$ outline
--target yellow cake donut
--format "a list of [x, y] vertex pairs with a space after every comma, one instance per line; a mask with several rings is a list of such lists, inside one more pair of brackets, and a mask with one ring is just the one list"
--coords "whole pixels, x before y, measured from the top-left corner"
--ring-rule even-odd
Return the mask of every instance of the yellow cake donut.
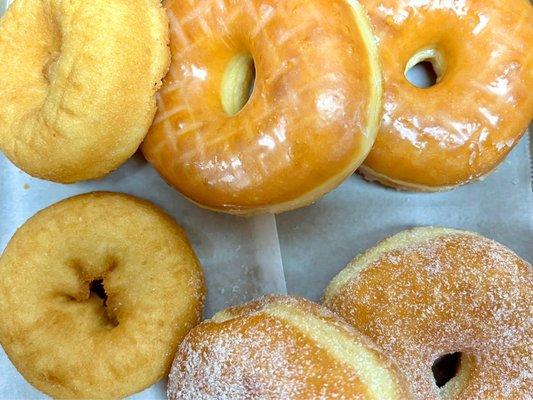
[[[440, 228], [419, 228], [397, 234], [356, 258], [330, 284], [325, 293], [325, 304], [372, 340], [400, 366], [418, 399], [528, 399], [531, 395], [533, 368], [533, 273], [531, 265], [503, 246], [473, 233]], [[452, 361], [454, 357], [461, 359], [457, 365], [450, 361], [450, 367], [456, 367], [455, 376], [447, 382], [441, 380], [439, 389], [432, 375], [432, 366], [439, 359]], [[444, 378], [452, 378], [454, 370], [445, 371]]]
[[152, 204], [127, 195], [101, 192], [78, 196], [59, 202], [38, 213], [26, 222], [12, 238], [0, 259], [0, 342], [11, 361], [25, 378], [38, 389], [55, 398], [120, 398], [139, 391], [156, 382], [168, 373], [175, 350], [183, 337], [200, 320], [205, 290], [201, 268], [183, 232], [172, 219]]
[[[463, 0], [459, 1], [425, 0], [360, 0], [368, 11], [377, 36], [384, 81], [384, 113], [375, 144], [359, 171], [367, 178], [396, 188], [420, 191], [436, 191], [449, 189], [478, 179], [494, 170], [518, 142], [533, 117], [533, 7], [529, 0]], [[437, 79], [436, 85], [428, 88], [418, 88], [407, 80], [406, 73], [412, 66], [424, 61], [432, 63]]]
[[407, 399], [412, 398], [401, 375], [393, 364], [375, 349], [374, 345], [339, 318], [324, 308], [305, 300], [292, 297], [270, 296], [220, 312], [191, 331], [180, 345], [170, 373], [167, 394], [169, 400], [212, 400], [227, 399], [238, 400], [261, 399], [337, 399], [342, 400], [371, 399]]
[[366, 156], [374, 140], [381, 111], [381, 80], [375, 44], [365, 12], [355, 0], [199, 0], [181, 1], [169, 0], [165, 3], [170, 20], [172, 61], [170, 70], [158, 95], [158, 113], [142, 147], [143, 153], [170, 185], [201, 206], [214, 210], [243, 215], [284, 211], [307, 205], [332, 189], [353, 172]]
[[146, 134], [155, 113], [155, 94], [168, 68], [170, 56], [168, 46], [168, 23], [158, 0], [75, 0], [71, 1], [49, 0], [15, 0], [0, 21], [0, 150], [17, 166], [31, 175], [56, 182], [68, 183], [101, 177], [121, 165], [135, 152]]

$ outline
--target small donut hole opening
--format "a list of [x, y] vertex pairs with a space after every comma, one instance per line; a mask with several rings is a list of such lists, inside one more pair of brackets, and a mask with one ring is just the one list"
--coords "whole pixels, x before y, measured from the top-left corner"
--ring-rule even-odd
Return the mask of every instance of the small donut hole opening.
[[432, 367], [432, 371], [433, 375], [436, 385], [440, 388], [444, 386], [452, 379], [456, 376], [459, 370], [461, 363], [462, 353], [457, 352], [455, 353], [446, 354], [440, 357], [433, 363]]
[[441, 52], [435, 48], [426, 48], [419, 51], [412, 56], [407, 63], [404, 72], [406, 80], [414, 86], [420, 88], [431, 88], [441, 81], [445, 72], [445, 59]]
[[406, 79], [414, 86], [421, 88], [428, 88], [434, 86], [437, 82], [438, 77], [433, 65], [430, 61], [423, 61], [418, 63], [409, 69], [406, 73]]
[[119, 322], [113, 314], [107, 307], [108, 296], [105, 290], [104, 283], [104, 279], [100, 278], [91, 281], [89, 285], [90, 295], [94, 295], [101, 299], [105, 310], [105, 315], [108, 322], [110, 326], [115, 327], [119, 325]]
[[254, 59], [249, 53], [239, 53], [230, 60], [223, 75], [220, 90], [220, 95], [222, 107], [225, 113], [231, 116], [235, 115], [241, 111], [250, 99], [254, 88], [256, 73]]
[[103, 300], [104, 307], [107, 306], [107, 301], [108, 297], [105, 291], [103, 283], [103, 279], [97, 279], [92, 281], [91, 281], [89, 286], [90, 290], [90, 293], [95, 295], [101, 299]]

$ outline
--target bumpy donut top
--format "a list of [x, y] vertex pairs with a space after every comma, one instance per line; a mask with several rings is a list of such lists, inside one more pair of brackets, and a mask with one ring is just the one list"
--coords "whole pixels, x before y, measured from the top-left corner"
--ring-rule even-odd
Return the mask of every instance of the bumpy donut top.
[[191, 332], [180, 345], [169, 377], [168, 398], [173, 400], [268, 399], [404, 399], [410, 398], [400, 374], [384, 356], [377, 352], [372, 344], [333, 314], [319, 306], [301, 299], [286, 297], [267, 297], [217, 314], [212, 320], [204, 322]]
[[0, 148], [11, 161], [26, 172], [40, 178], [67, 183], [88, 179], [99, 178], [119, 166], [135, 152], [146, 134], [155, 113], [155, 94], [168, 67], [170, 56], [168, 46], [168, 23], [158, 0], [15, 0], [0, 21]]
[[[208, 0], [192, 1], [167, 1], [171, 32], [171, 48], [173, 55], [170, 71], [159, 94], [158, 113], [143, 146], [143, 152], [167, 181], [192, 200], [208, 208], [237, 213], [277, 212], [307, 204], [334, 187], [360, 164], [371, 146], [379, 120], [381, 85], [375, 45], [366, 16], [359, 4], [338, 0]], [[236, 115], [228, 115], [221, 91], [225, 86], [227, 67], [237, 65], [248, 58], [254, 62], [256, 76], [252, 94], [245, 106]], [[236, 76], [235, 80], [242, 83], [250, 78]], [[242, 88], [229, 86], [239, 93]]]
[[[0, 260], [0, 343], [15, 366], [30, 383], [47, 394], [59, 398], [115, 398], [127, 396], [154, 383], [168, 373], [177, 345], [183, 337], [200, 319], [204, 292], [202, 271], [184, 234], [174, 221], [151, 204], [122, 194], [94, 193], [67, 199], [38, 213], [24, 224], [12, 238]], [[99, 279], [108, 298], [104, 302], [91, 287]]]
[[[533, 373], [533, 273], [531, 265], [500, 244], [471, 233], [433, 228], [420, 228], [393, 236], [357, 258], [333, 280], [326, 292], [325, 304], [378, 344], [382, 350], [396, 361], [412, 385], [413, 391], [421, 399], [482, 399], [524, 399], [531, 395], [531, 377]], [[461, 362], [457, 375], [439, 391], [432, 375], [432, 365], [441, 355], [462, 352]]]
[[[530, 53], [533, 46], [533, 7], [529, 0], [360, 0], [368, 11], [377, 36], [384, 81], [384, 114], [376, 142], [361, 170], [366, 175], [389, 185], [418, 190], [437, 190], [449, 188], [478, 178], [494, 169], [519, 140], [533, 116], [533, 58]], [[439, 78], [437, 84], [429, 88], [417, 88], [404, 77], [411, 64], [425, 60], [432, 62]]]

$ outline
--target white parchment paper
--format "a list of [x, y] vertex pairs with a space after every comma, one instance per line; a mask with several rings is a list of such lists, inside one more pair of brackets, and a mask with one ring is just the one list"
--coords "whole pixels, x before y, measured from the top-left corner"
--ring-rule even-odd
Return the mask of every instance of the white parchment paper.
[[402, 230], [416, 226], [436, 225], [475, 231], [506, 245], [528, 261], [533, 263], [533, 198], [527, 134], [497, 171], [481, 182], [473, 183], [449, 192], [426, 194], [400, 192], [367, 182], [355, 175], [313, 206], [278, 216], [277, 222], [288, 291], [315, 300], [320, 300], [324, 289], [331, 279], [359, 253], [371, 247], [381, 240]]

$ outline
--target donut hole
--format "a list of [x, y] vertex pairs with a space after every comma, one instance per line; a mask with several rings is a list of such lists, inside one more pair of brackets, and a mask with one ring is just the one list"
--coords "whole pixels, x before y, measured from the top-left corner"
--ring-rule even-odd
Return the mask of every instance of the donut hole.
[[90, 293], [95, 295], [104, 301], [103, 302], [104, 307], [108, 306], [107, 305], [107, 299], [108, 297], [105, 291], [103, 284], [103, 279], [97, 279], [92, 281], [91, 281], [89, 286], [90, 290]]
[[434, 49], [426, 49], [416, 53], [407, 63], [404, 73], [405, 77], [409, 83], [418, 88], [429, 88], [434, 86], [441, 81], [444, 75], [444, 59], [441, 53]]
[[407, 71], [406, 76], [407, 80], [413, 85], [419, 88], [426, 88], [434, 86], [437, 82], [437, 75], [435, 71], [431, 62], [427, 61], [424, 61], [417, 64]]
[[89, 284], [90, 296], [95, 296], [102, 300], [102, 305], [104, 309], [104, 314], [109, 325], [116, 327], [119, 323], [115, 316], [110, 311], [107, 306], [108, 296], [105, 290], [103, 278], [93, 279]]
[[248, 53], [239, 53], [232, 58], [228, 64], [222, 78], [220, 95], [222, 107], [225, 113], [231, 116], [235, 115], [241, 111], [250, 99], [254, 88], [255, 80], [255, 65], [253, 57]]
[[440, 357], [433, 363], [432, 367], [432, 371], [436, 386], [440, 388], [444, 386], [458, 374], [461, 364], [462, 353], [458, 352], [446, 354]]

